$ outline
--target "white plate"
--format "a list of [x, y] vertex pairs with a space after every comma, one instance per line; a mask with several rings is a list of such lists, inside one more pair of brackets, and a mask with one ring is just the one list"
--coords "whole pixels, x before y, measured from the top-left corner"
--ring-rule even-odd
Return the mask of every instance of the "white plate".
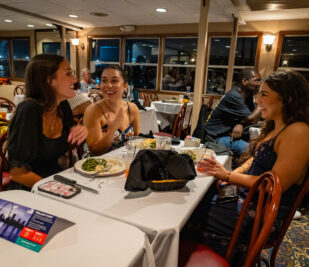
[[[96, 157], [89, 157], [92, 158], [102, 158], [106, 160], [107, 162], [107, 164], [112, 163], [114, 163], [113, 167], [111, 167], [111, 169], [105, 172], [101, 172], [95, 175], [94, 177], [102, 177], [120, 174], [124, 172], [125, 170], [125, 163], [122, 159], [110, 157], [100, 156]], [[79, 173], [83, 175], [90, 176], [96, 173], [96, 171], [86, 171], [82, 169], [82, 164], [89, 158], [85, 158], [76, 162], [74, 165], [74, 170]]]

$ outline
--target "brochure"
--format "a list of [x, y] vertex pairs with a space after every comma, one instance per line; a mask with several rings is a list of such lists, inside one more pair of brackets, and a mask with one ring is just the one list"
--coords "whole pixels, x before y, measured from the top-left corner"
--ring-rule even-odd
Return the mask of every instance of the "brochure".
[[14, 243], [32, 250], [36, 252], [40, 251], [45, 240], [46, 240], [47, 236], [57, 217], [47, 213], [37, 210], [15, 203], [1, 199], [0, 200], [0, 237]]

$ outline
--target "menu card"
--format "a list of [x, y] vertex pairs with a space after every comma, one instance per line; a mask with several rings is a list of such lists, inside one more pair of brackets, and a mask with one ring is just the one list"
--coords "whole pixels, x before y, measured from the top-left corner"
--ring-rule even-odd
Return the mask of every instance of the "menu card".
[[37, 210], [15, 203], [1, 199], [0, 200], [0, 237], [14, 243], [32, 250], [36, 252], [40, 251], [45, 240], [46, 240], [47, 236], [57, 217], [47, 213]]

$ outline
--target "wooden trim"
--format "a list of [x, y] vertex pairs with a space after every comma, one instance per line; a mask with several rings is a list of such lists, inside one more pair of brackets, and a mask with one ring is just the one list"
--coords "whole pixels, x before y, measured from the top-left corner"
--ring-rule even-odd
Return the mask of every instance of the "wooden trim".
[[262, 36], [263, 36], [262, 32], [259, 32], [258, 35], [257, 52], [256, 50], [255, 65], [254, 65], [256, 69], [257, 70], [258, 70], [259, 64], [260, 55], [262, 43]]
[[305, 35], [309, 35], [309, 31], [280, 31], [279, 33], [277, 45], [276, 55], [274, 67], [274, 72], [279, 67], [279, 63], [282, 46], [283, 38], [285, 36], [291, 36], [295, 35], [296, 36], [301, 35], [299, 36]]
[[162, 89], [162, 85], [163, 71], [163, 67], [164, 51], [165, 41], [163, 37], [160, 37], [159, 42], [159, 53], [158, 57], [157, 78], [157, 84], [156, 89], [158, 93], [160, 93]]
[[176, 34], [136, 34], [132, 35], [124, 34], [120, 34], [102, 35], [88, 35], [88, 38], [133, 38], [131, 39], [138, 38], [149, 38], [172, 37], [198, 37], [197, 33], [185, 33], [183, 34], [179, 33]]

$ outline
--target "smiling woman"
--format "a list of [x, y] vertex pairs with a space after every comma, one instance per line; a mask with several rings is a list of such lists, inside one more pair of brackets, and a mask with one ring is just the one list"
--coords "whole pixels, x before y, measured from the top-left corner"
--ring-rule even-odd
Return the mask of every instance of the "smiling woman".
[[59, 158], [64, 155], [70, 144], [81, 143], [86, 137], [88, 132], [85, 126], [78, 125], [74, 125], [72, 114], [70, 107], [66, 100], [74, 96], [74, 84], [77, 80], [73, 73], [69, 63], [61, 56], [48, 54], [34, 56], [28, 66], [26, 72], [25, 94], [26, 100], [20, 103], [12, 120], [9, 130], [9, 140], [8, 149], [12, 181], [10, 185], [12, 189], [22, 188], [20, 189], [30, 190], [34, 183], [43, 178], [61, 171], [58, 161]]
[[97, 155], [104, 153], [125, 140], [130, 136], [137, 135], [140, 133], [140, 115], [137, 106], [133, 103], [122, 100], [122, 96], [128, 85], [126, 75], [122, 69], [117, 66], [113, 65], [106, 67], [102, 73], [101, 82], [100, 86], [104, 99], [89, 106], [85, 112], [84, 119], [84, 125], [88, 128], [89, 132], [87, 139], [87, 143], [92, 154]]

